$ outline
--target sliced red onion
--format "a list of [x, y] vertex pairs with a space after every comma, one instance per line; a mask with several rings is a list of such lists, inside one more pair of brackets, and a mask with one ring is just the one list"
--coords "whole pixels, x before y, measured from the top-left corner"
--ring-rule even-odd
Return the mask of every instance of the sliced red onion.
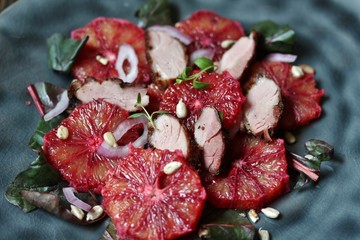
[[159, 25], [155, 25], [150, 27], [146, 30], [161, 31], [163, 31], [167, 33], [171, 36], [177, 39], [183, 43], [183, 44], [188, 45], [193, 41], [191, 37], [183, 33], [174, 27], [173, 26], [165, 25], [161, 26]]
[[199, 49], [193, 52], [190, 57], [190, 64], [192, 65], [197, 58], [204, 57], [212, 60], [213, 56], [214, 58], [215, 50], [213, 49], [207, 48], [205, 49]]
[[[138, 124], [143, 124], [144, 129], [142, 135], [136, 140], [132, 143], [132, 146], [137, 147], [142, 147], [147, 143], [148, 133], [148, 129], [147, 124], [148, 120], [144, 117], [143, 116], [141, 117], [132, 119], [128, 119], [120, 123], [116, 130], [112, 133], [117, 141], [125, 134], [134, 126]], [[123, 157], [129, 154], [129, 148], [130, 144], [124, 145], [126, 146], [121, 146], [115, 147], [111, 146], [104, 141], [103, 142], [97, 150], [97, 153], [103, 156], [108, 157]]]
[[297, 55], [290, 54], [274, 53], [270, 53], [272, 54], [268, 54], [265, 59], [268, 61], [277, 62], [286, 62], [290, 63], [294, 62], [297, 58]]
[[47, 121], [48, 121], [57, 116], [63, 112], [67, 109], [69, 105], [69, 102], [68, 93], [66, 89], [65, 91], [61, 93], [58, 97], [59, 100], [53, 109], [48, 112], [44, 115], [44, 120]]
[[92, 206], [85, 202], [75, 196], [74, 192], [76, 192], [76, 190], [72, 187], [66, 187], [62, 189], [65, 197], [68, 202], [75, 206], [80, 208], [85, 211], [88, 212], [91, 210]]
[[[119, 76], [119, 78], [123, 80], [124, 82], [131, 83], [137, 78], [138, 72], [138, 58], [133, 47], [131, 45], [127, 44], [122, 44], [124, 45], [121, 45], [118, 52], [118, 56], [115, 65], [115, 67], [118, 72]], [[130, 71], [126, 74], [123, 68], [123, 66], [125, 59], [126, 61], [127, 59], [130, 64]]]

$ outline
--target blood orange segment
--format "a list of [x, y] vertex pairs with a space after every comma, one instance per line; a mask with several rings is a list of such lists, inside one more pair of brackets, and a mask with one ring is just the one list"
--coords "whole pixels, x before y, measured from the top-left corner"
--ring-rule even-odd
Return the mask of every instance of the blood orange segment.
[[233, 141], [232, 147], [237, 150], [235, 154], [236, 159], [232, 164], [229, 171], [217, 177], [206, 177], [204, 181], [209, 201], [217, 207], [224, 208], [236, 208], [245, 210], [250, 209], [258, 209], [284, 194], [288, 189], [288, 184], [289, 178], [287, 171], [286, 153], [283, 140], [279, 139], [268, 142], [256, 137], [248, 135], [240, 135], [238, 134]]
[[[179, 152], [172, 152], [165, 150], [138, 149], [132, 148], [130, 154], [122, 159], [114, 169], [109, 172], [106, 183], [102, 191], [104, 208], [115, 224], [119, 239], [172, 239], [194, 230], [196, 226], [204, 206], [206, 195], [205, 191], [201, 184], [200, 178], [194, 170], [186, 164], [183, 155]], [[175, 161], [183, 163], [180, 168], [171, 174], [166, 175], [163, 170], [166, 165]]]
[[[100, 17], [93, 20], [83, 27], [72, 31], [71, 34], [71, 38], [78, 40], [87, 35], [89, 39], [81, 51], [79, 55], [75, 60], [72, 70], [72, 74], [79, 80], [84, 81], [88, 77], [92, 77], [100, 81], [111, 78], [120, 77], [115, 67], [116, 60], [118, 56], [119, 47], [123, 44], [130, 44], [134, 49], [139, 61], [138, 66], [139, 71], [136, 82], [148, 82], [150, 78], [149, 69], [146, 58], [145, 47], [145, 34], [143, 30], [127, 20], [121, 19]], [[126, 61], [123, 69], [127, 72], [129, 65]], [[106, 59], [103, 63], [96, 58]]]
[[199, 49], [205, 49], [209, 48], [215, 50], [215, 54], [213, 60], [218, 61], [226, 50], [226, 49], [221, 47], [221, 43], [225, 40], [236, 40], [243, 36], [244, 32], [243, 28], [240, 23], [220, 16], [214, 12], [206, 10], [200, 10], [193, 13], [188, 19], [178, 22], [176, 25], [177, 28], [184, 33], [192, 37], [194, 41], [190, 44], [188, 48], [191, 53]]
[[229, 129], [236, 123], [236, 119], [240, 113], [242, 105], [245, 99], [241, 91], [240, 83], [227, 72], [224, 72], [220, 74], [216, 73], [204, 73], [200, 76], [199, 81], [212, 84], [208, 87], [203, 89], [195, 89], [193, 86], [191, 81], [187, 81], [180, 84], [174, 84], [168, 87], [163, 96], [160, 108], [169, 112], [175, 115], [176, 111], [176, 106], [181, 99], [184, 102], [188, 111], [187, 117], [183, 119], [186, 127], [191, 131], [204, 106], [210, 106], [216, 108], [222, 115], [224, 127]]
[[281, 89], [282, 98], [284, 104], [284, 108], [282, 116], [280, 120], [280, 127], [283, 129], [292, 129], [309, 124], [311, 121], [320, 117], [322, 110], [320, 103], [325, 91], [316, 88], [316, 83], [314, 77], [314, 73], [308, 73], [304, 72], [304, 75], [300, 77], [294, 77], [291, 71], [292, 65], [280, 62], [261, 62], [256, 68], [265, 70], [266, 74], [278, 84]]
[[61, 139], [57, 136], [58, 128], [53, 129], [44, 136], [44, 145], [43, 149], [49, 163], [56, 168], [71, 185], [79, 191], [86, 191], [91, 190], [98, 194], [104, 184], [105, 177], [108, 170], [115, 166], [118, 159], [110, 159], [99, 155], [95, 152], [103, 141], [103, 133], [114, 131], [118, 125], [128, 117], [127, 111], [117, 106], [101, 100], [98, 100], [76, 107], [69, 116], [58, 125], [67, 128], [69, 135], [66, 139]]

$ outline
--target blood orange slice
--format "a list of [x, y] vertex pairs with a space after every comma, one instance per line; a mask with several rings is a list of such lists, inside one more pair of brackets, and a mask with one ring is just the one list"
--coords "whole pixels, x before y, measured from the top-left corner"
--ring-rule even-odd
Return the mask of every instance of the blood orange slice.
[[209, 87], [201, 89], [195, 89], [193, 86], [191, 81], [187, 81], [180, 84], [174, 84], [168, 87], [163, 96], [160, 108], [169, 112], [175, 115], [176, 111], [176, 106], [181, 99], [184, 102], [188, 111], [187, 117], [183, 119], [184, 122], [187, 128], [192, 132], [194, 125], [202, 110], [206, 106], [210, 106], [216, 108], [217, 111], [221, 112], [223, 120], [223, 126], [228, 129], [235, 125], [236, 119], [240, 113], [242, 105], [245, 99], [241, 91], [240, 83], [227, 72], [220, 73], [222, 74], [214, 73], [205, 73], [201, 74], [199, 81], [212, 84]]
[[[133, 47], [138, 58], [138, 70], [139, 70], [136, 82], [148, 82], [150, 78], [149, 72], [149, 68], [147, 64], [145, 49], [145, 34], [143, 30], [127, 20], [121, 19], [100, 17], [93, 20], [85, 26], [81, 28], [73, 30], [71, 33], [71, 39], [81, 40], [86, 34], [89, 38], [79, 55], [75, 60], [72, 70], [72, 74], [79, 80], [84, 81], [88, 77], [92, 77], [100, 81], [102, 81], [106, 79], [119, 77], [119, 72], [115, 69], [115, 65], [118, 55], [119, 47], [124, 44], [128, 44]], [[125, 62], [124, 69], [127, 73], [129, 66], [128, 62]]]
[[[138, 149], [132, 148], [130, 154], [122, 159], [114, 169], [109, 172], [106, 183], [102, 191], [104, 208], [115, 224], [119, 239], [172, 239], [191, 231], [195, 229], [203, 208], [205, 202], [206, 194], [199, 177], [197, 173], [190, 167], [186, 163], [183, 156], [180, 152], [172, 152], [165, 150]], [[181, 166], [172, 173], [165, 171], [164, 167], [177, 161]]]
[[177, 28], [184, 33], [192, 37], [194, 41], [190, 44], [188, 48], [191, 53], [199, 49], [215, 49], [214, 61], [218, 61], [227, 49], [220, 46], [224, 40], [236, 40], [243, 36], [244, 32], [243, 28], [240, 23], [220, 16], [214, 12], [206, 10], [200, 10], [193, 13], [188, 19], [178, 22], [176, 25]]
[[280, 120], [280, 127], [283, 129], [292, 129], [309, 124], [311, 121], [320, 117], [322, 110], [320, 103], [321, 99], [325, 92], [324, 90], [320, 90], [316, 88], [316, 83], [314, 77], [314, 73], [303, 72], [303, 76], [295, 77], [292, 73], [292, 68], [293, 66], [287, 63], [277, 62], [262, 62], [257, 65], [258, 70], [264, 69], [267, 75], [278, 84], [281, 89], [281, 92], [284, 105], [282, 116]]
[[268, 142], [256, 137], [248, 135], [238, 135], [234, 139], [232, 143], [233, 149], [237, 149], [233, 156], [237, 159], [233, 162], [228, 172], [216, 177], [206, 177], [204, 181], [209, 201], [217, 207], [224, 208], [236, 208], [245, 210], [250, 209], [258, 209], [282, 195], [288, 190], [288, 184], [289, 178], [287, 171], [286, 153], [283, 140], [279, 139]]
[[[96, 151], [103, 141], [103, 133], [114, 131], [118, 125], [128, 117], [128, 112], [117, 106], [101, 100], [97, 100], [77, 107], [72, 112], [69, 117], [62, 121], [60, 125], [56, 128], [47, 133], [44, 137], [44, 144], [43, 149], [49, 163], [56, 168], [69, 183], [79, 191], [86, 191], [91, 190], [99, 194], [104, 182], [107, 171], [114, 166], [119, 159], [111, 159], [98, 155]], [[61, 131], [59, 128], [66, 129], [68, 133], [67, 137], [59, 138]]]

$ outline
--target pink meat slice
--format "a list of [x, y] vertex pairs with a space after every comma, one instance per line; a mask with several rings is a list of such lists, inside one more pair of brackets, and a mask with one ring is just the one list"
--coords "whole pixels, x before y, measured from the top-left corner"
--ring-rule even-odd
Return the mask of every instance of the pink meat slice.
[[187, 59], [186, 50], [183, 44], [178, 40], [174, 38], [165, 32], [160, 30], [149, 30], [147, 33], [147, 54], [148, 60], [150, 64], [153, 79], [163, 85], [167, 85], [169, 80], [174, 80], [185, 68], [187, 64]]
[[198, 119], [195, 124], [194, 133], [194, 137], [196, 142], [203, 151], [203, 163], [205, 168], [212, 174], [218, 174], [220, 169], [225, 150], [225, 146], [224, 137], [221, 129], [222, 127], [220, 118], [218, 112], [215, 108], [209, 107], [205, 107], [202, 111]]
[[180, 150], [183, 154], [185, 158], [188, 158], [190, 154], [190, 138], [185, 127], [180, 123], [178, 119], [173, 116], [169, 114], [164, 114], [158, 116], [154, 122], [156, 129], [154, 129], [149, 137], [149, 143], [157, 149], [166, 150], [166, 149], [171, 151]]
[[252, 134], [257, 135], [264, 133], [266, 134], [263, 136], [268, 136], [268, 131], [274, 129], [277, 125], [279, 121], [282, 112], [281, 91], [278, 85], [271, 79], [264, 76], [259, 76], [252, 84], [247, 93], [244, 108], [245, 126]]
[[92, 102], [95, 99], [103, 99], [108, 102], [117, 105], [130, 112], [140, 110], [134, 106], [137, 100], [137, 96], [140, 92], [141, 98], [141, 102], [143, 106], [147, 106], [149, 103], [149, 97], [147, 94], [147, 88], [140, 86], [134, 86], [123, 84], [121, 80], [117, 79], [111, 79], [100, 82], [93, 80], [87, 80], [83, 85], [79, 81], [75, 83], [73, 81], [72, 86], [78, 85], [77, 86], [74, 93], [77, 99], [84, 103]]
[[255, 41], [252, 37], [248, 37], [244, 36], [237, 40], [231, 48], [224, 53], [219, 63], [219, 67], [218, 72], [228, 71], [235, 79], [240, 79], [244, 71], [253, 57], [255, 53]]

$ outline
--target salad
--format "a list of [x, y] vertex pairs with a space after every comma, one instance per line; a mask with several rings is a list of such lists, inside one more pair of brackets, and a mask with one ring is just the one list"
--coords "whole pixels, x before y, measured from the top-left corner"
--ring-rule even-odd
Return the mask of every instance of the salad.
[[275, 209], [266, 206], [290, 190], [288, 166], [300, 171], [295, 187], [300, 187], [309, 180], [317, 180], [321, 162], [331, 158], [333, 151], [331, 146], [319, 139], [306, 142], [307, 156], [302, 157], [286, 150], [284, 138], [290, 143], [295, 140], [289, 131], [306, 125], [320, 117], [322, 90], [316, 88], [313, 68], [306, 65], [292, 65], [297, 56], [291, 54], [295, 32], [287, 26], [280, 26], [270, 21], [261, 22], [246, 32], [240, 23], [207, 10], [196, 11], [187, 19], [171, 24], [166, 1], [148, 1], [137, 13], [141, 21], [141, 28], [128, 20], [98, 17], [83, 27], [73, 30], [69, 38], [56, 33], [48, 39], [49, 55], [49, 66], [56, 71], [70, 74], [76, 79], [65, 89], [46, 83], [33, 83], [28, 89], [39, 111], [43, 116], [30, 143], [31, 148], [40, 153], [38, 159], [15, 179], [6, 192], [8, 200], [26, 211], [42, 208], [63, 218], [79, 224], [90, 224], [101, 220], [107, 215], [112, 219], [108, 229], [104, 234], [104, 238], [172, 239], [177, 237], [194, 238], [226, 238], [251, 239], [268, 234], [264, 229], [257, 231], [250, 221], [256, 222], [260, 211], [268, 217], [276, 218], [279, 214]]

